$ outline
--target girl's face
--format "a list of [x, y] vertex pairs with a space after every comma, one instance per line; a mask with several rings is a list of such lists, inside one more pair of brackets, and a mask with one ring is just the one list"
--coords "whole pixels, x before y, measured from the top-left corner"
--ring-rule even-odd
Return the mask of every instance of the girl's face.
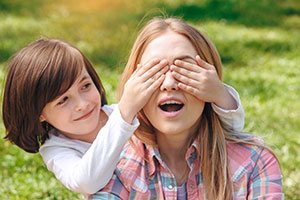
[[67, 136], [71, 138], [82, 139], [84, 140], [90, 136], [95, 135], [98, 131], [100, 125], [100, 121], [101, 99], [99, 92], [93, 82], [85, 67], [83, 67], [82, 72], [69, 89], [62, 95], [58, 97], [52, 101], [46, 104], [44, 108], [40, 117], [40, 122], [45, 121], [49, 123], [61, 132]]
[[[170, 135], [181, 134], [187, 135], [188, 134], [193, 134], [200, 119], [204, 108], [205, 103], [194, 96], [178, 88], [178, 82], [172, 75], [170, 71], [168, 71], [164, 80], [160, 88], [155, 91], [148, 102], [143, 109], [145, 114], [149, 120], [156, 129], [158, 134]], [[194, 59], [197, 53], [190, 41], [185, 36], [169, 31], [150, 42], [141, 58], [141, 65], [145, 64], [153, 58], [167, 59], [170, 65], [173, 64], [176, 59], [197, 64]]]

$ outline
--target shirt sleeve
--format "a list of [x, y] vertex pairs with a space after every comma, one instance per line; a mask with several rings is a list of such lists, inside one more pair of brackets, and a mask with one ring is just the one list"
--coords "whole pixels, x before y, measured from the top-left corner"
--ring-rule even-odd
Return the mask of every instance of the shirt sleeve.
[[282, 191], [282, 176], [280, 172], [280, 168], [276, 158], [268, 149], [264, 149], [260, 155], [259, 155], [251, 174], [250, 179], [248, 186], [249, 186], [248, 191], [248, 199], [262, 200], [279, 200], [284, 199], [284, 195]]
[[78, 192], [82, 194], [92, 194], [96, 192], [107, 184], [111, 178], [119, 160], [124, 145], [132, 135], [139, 125], [138, 119], [134, 118], [132, 124], [127, 124], [122, 118], [117, 105], [111, 114], [105, 126], [100, 131], [94, 142], [91, 145], [89, 149], [85, 153], [78, 150], [81, 147], [77, 147], [70, 139], [66, 139], [66, 142], [62, 144], [51, 144], [51, 142], [45, 143], [40, 149], [40, 153], [49, 170], [53, 172], [59, 181], [60, 181], [69, 189], [75, 192]]
[[224, 84], [225, 87], [230, 94], [235, 100], [237, 105], [237, 109], [233, 110], [226, 110], [221, 108], [215, 104], [213, 103], [211, 104], [213, 109], [218, 115], [223, 123], [232, 130], [240, 132], [243, 129], [244, 125], [244, 111], [242, 107], [239, 95], [237, 91], [233, 88], [228, 85]]

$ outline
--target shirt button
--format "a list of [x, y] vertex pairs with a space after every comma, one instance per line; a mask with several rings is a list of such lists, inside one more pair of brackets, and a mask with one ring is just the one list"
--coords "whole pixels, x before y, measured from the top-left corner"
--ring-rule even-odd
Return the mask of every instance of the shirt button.
[[173, 189], [173, 185], [171, 183], [169, 186], [168, 184], [168, 189], [171, 190]]
[[190, 184], [190, 188], [193, 189], [195, 185], [194, 184]]

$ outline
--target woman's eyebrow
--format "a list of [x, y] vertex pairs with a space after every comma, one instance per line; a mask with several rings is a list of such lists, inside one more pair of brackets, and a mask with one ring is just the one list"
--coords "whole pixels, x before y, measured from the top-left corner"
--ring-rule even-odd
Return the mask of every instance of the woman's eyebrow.
[[188, 55], [185, 55], [177, 57], [174, 59], [174, 61], [177, 60], [192, 59], [193, 61], [194, 59], [192, 56]]
[[[179, 60], [190, 59], [195, 60], [194, 57], [193, 57], [189, 55], [185, 55], [181, 56], [175, 57], [174, 62], [175, 60]], [[153, 59], [154, 58], [151, 58], [144, 63], [147, 63]]]

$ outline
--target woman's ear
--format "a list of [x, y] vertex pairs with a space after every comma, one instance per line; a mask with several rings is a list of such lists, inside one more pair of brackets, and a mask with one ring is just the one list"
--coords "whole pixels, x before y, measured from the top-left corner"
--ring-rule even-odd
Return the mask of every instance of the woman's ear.
[[46, 121], [45, 117], [41, 114], [39, 118], [40, 122], [42, 122]]

